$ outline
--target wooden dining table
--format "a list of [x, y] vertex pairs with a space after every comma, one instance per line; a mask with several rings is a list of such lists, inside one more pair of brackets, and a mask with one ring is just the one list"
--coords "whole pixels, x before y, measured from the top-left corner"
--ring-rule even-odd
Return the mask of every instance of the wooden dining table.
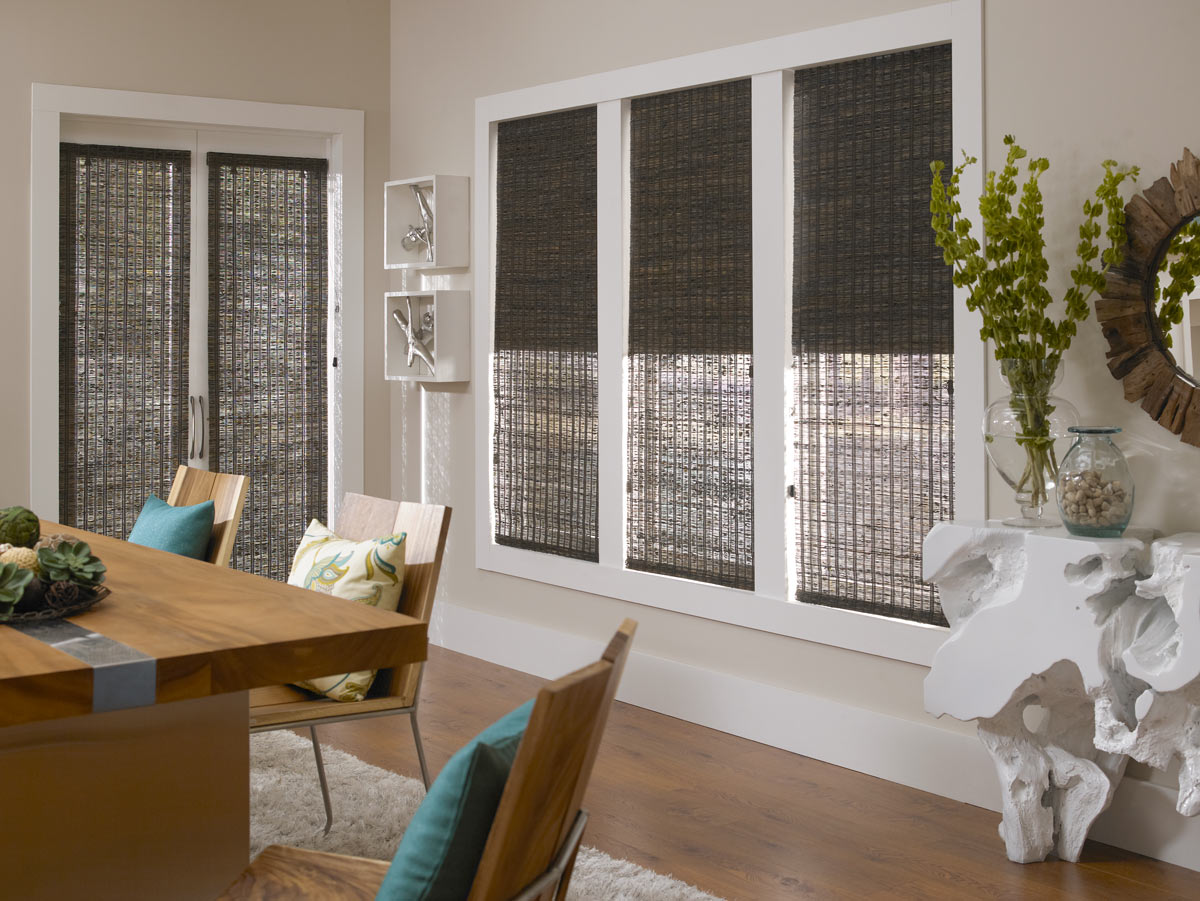
[[0, 897], [36, 901], [40, 899], [210, 899], [217, 896], [247, 863], [249, 847], [249, 774], [248, 689], [357, 669], [389, 667], [426, 659], [427, 625], [419, 620], [122, 541], [43, 522], [42, 534], [66, 533], [88, 542], [107, 567], [108, 596], [84, 613], [48, 624], [0, 625]]

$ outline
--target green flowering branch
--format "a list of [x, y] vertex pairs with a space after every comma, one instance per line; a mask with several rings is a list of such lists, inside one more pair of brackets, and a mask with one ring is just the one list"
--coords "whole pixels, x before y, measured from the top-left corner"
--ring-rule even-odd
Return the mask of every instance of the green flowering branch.
[[[1029, 492], [1031, 506], [1043, 506], [1058, 469], [1049, 428], [1054, 407], [1046, 402], [1062, 355], [1069, 347], [1079, 322], [1088, 317], [1090, 297], [1105, 286], [1107, 270], [1120, 263], [1126, 238], [1120, 184], [1138, 174], [1137, 166], [1122, 170], [1114, 160], [1103, 161], [1104, 175], [1093, 196], [1084, 201], [1075, 268], [1071, 269], [1071, 285], [1063, 296], [1064, 315], [1056, 321], [1046, 313], [1053, 299], [1046, 286], [1049, 273], [1044, 237], [1044, 202], [1038, 179], [1050, 167], [1047, 158], [1028, 159], [1025, 183], [1019, 186], [1020, 162], [1029, 155], [1010, 135], [1003, 138], [1008, 150], [1004, 167], [987, 173], [978, 208], [987, 245], [972, 237], [972, 223], [963, 214], [960, 198], [962, 173], [978, 159], [966, 155], [947, 180], [943, 180], [944, 161], [931, 162], [931, 225], [946, 264], [953, 268], [953, 284], [968, 289], [967, 308], [982, 315], [981, 340], [994, 342], [995, 359], [1006, 361], [1004, 373], [1013, 391], [1013, 408], [1022, 430], [1017, 442], [1026, 449], [1025, 471], [1014, 487], [1018, 493]], [[1102, 251], [1098, 242], [1103, 234], [1107, 245]]]

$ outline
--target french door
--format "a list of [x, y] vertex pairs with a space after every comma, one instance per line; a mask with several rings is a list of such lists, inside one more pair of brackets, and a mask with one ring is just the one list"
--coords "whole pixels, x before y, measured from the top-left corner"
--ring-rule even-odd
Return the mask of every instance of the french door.
[[139, 126], [82, 120], [63, 123], [60, 171], [60, 517], [68, 524], [124, 538], [149, 492], [164, 495], [178, 463], [248, 475], [251, 486], [231, 565], [267, 576], [284, 578], [291, 552], [311, 517], [327, 519], [329, 473], [328, 424], [332, 321], [328, 285], [327, 141], [323, 138]]

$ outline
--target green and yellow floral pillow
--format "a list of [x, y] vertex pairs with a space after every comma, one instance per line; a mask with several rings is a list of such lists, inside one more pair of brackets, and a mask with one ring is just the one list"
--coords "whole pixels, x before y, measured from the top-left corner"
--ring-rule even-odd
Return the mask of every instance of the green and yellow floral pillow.
[[[289, 584], [392, 611], [397, 609], [404, 582], [405, 532], [359, 542], [342, 538], [315, 519], [309, 525], [294, 557], [288, 580]], [[372, 669], [317, 678], [294, 683], [299, 687], [339, 701], [355, 701], [364, 699], [376, 675]]]

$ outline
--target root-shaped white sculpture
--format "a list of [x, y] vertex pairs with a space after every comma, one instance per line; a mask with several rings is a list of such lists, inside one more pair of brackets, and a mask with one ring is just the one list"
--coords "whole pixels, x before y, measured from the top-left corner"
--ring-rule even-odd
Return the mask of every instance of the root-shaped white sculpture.
[[980, 737], [996, 765], [1003, 795], [1002, 834], [1010, 860], [1028, 862], [1044, 859], [1052, 851], [1065, 860], [1077, 860], [1091, 825], [1110, 802], [1130, 757], [1161, 769], [1181, 758], [1178, 812], [1191, 816], [1200, 811], [1200, 532], [1150, 542], [1150, 534], [1131, 532], [1121, 539], [1086, 539], [1068, 535], [1064, 530], [1025, 531], [992, 524], [946, 523], [935, 526], [924, 542], [924, 577], [938, 585], [952, 633], [937, 653], [924, 686], [927, 711], [977, 721]]

